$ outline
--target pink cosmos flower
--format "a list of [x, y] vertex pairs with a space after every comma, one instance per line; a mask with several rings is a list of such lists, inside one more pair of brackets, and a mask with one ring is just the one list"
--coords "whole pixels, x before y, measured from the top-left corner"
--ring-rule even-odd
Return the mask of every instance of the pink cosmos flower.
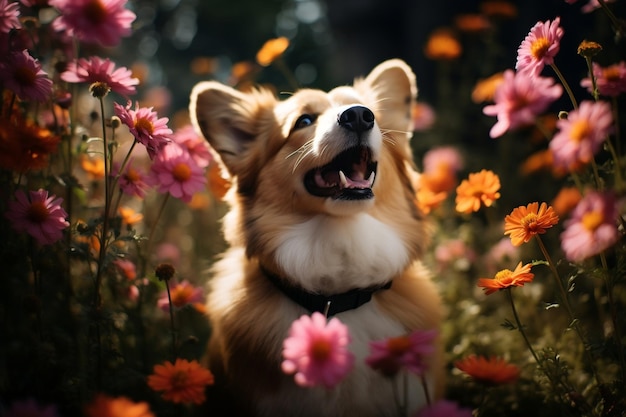
[[29, 54], [27, 50], [19, 52], [13, 52], [6, 57], [6, 61], [0, 64], [0, 80], [6, 88], [14, 92], [22, 100], [46, 101], [52, 95], [52, 80], [48, 79], [48, 74], [42, 70], [40, 63]]
[[[176, 308], [181, 308], [185, 306], [203, 302], [203, 292], [201, 287], [196, 287], [186, 280], [170, 286], [170, 296], [172, 301], [172, 305]], [[163, 291], [157, 301], [157, 307], [165, 312], [169, 311], [170, 306], [167, 291]]]
[[[589, 0], [589, 2], [580, 9], [584, 13], [589, 13], [601, 7], [601, 6], [598, 0]], [[615, 0], [605, 0], [605, 3], [611, 3], [615, 2]]]
[[132, 72], [125, 67], [115, 68], [115, 64], [107, 58], [103, 59], [94, 55], [88, 59], [82, 58], [70, 63], [65, 71], [61, 75], [61, 79], [70, 83], [105, 83], [113, 91], [125, 97], [136, 93], [136, 87], [139, 83], [138, 78], [132, 78]]
[[553, 21], [539, 22], [532, 28], [519, 47], [516, 65], [516, 70], [527, 73], [531, 76], [539, 76], [545, 65], [552, 65], [554, 62], [554, 58], [559, 51], [561, 38], [563, 37], [563, 30], [560, 26], [560, 18], [558, 17]]
[[158, 187], [158, 192], [163, 193], [168, 193], [174, 197], [180, 199], [185, 202], [190, 202], [193, 194], [203, 189], [206, 183], [206, 177], [202, 168], [198, 166], [189, 153], [176, 144], [172, 143], [164, 147], [162, 151], [157, 155], [151, 167], [151, 177], [148, 178], [149, 183]]
[[374, 369], [379, 371], [386, 375], [395, 375], [400, 369], [405, 368], [418, 375], [422, 375], [428, 368], [428, 358], [434, 351], [434, 341], [437, 336], [437, 331], [433, 330], [417, 330], [408, 335], [390, 338], [380, 341], [376, 341], [370, 342], [370, 355], [364, 360], [368, 365]]
[[615, 195], [609, 192], [605, 193], [590, 190], [578, 204], [573, 211], [570, 218], [564, 224], [564, 230], [561, 236], [561, 246], [567, 259], [574, 262], [579, 262], [594, 255], [598, 254], [616, 243], [620, 235], [616, 223], [618, 216], [618, 206]]
[[0, 33], [9, 33], [13, 29], [17, 29], [21, 28], [21, 24], [19, 20], [20, 13], [19, 8], [19, 4], [16, 2], [10, 2], [7, 0], [0, 0]]
[[612, 131], [613, 119], [610, 104], [605, 102], [582, 101], [578, 109], [569, 112], [567, 119], [561, 119], [557, 121], [558, 131], [550, 142], [549, 146], [552, 153], [555, 167], [560, 167], [568, 169], [573, 169], [581, 164], [589, 163], [600, 148], [606, 137]]
[[200, 167], [205, 168], [207, 167], [213, 159], [208, 143], [200, 136], [196, 132], [192, 125], [188, 125], [176, 130], [172, 136], [172, 140], [185, 148]]
[[11, 404], [9, 408], [5, 410], [4, 417], [57, 417], [59, 416], [56, 405], [41, 405], [31, 398], [29, 399], [17, 401]]
[[294, 379], [298, 385], [307, 387], [321, 385], [330, 388], [338, 384], [351, 370], [354, 364], [354, 355], [347, 349], [351, 339], [347, 326], [336, 318], [331, 318], [328, 322], [322, 313], [314, 312], [311, 316], [305, 315], [294, 321], [289, 330], [289, 334], [283, 343], [283, 355], [282, 370], [287, 374], [295, 374]]
[[[135, 196], [141, 199], [145, 198], [146, 191], [149, 187], [146, 181], [146, 175], [134, 166], [131, 159], [128, 163], [124, 171], [120, 176], [118, 180], [118, 185], [123, 193], [131, 196]], [[114, 165], [111, 171], [111, 176], [116, 177], [119, 172], [119, 164], [114, 164]]]
[[121, 37], [129, 36], [132, 32], [131, 25], [137, 16], [131, 11], [124, 8], [128, 0], [49, 0], [49, 5], [58, 9], [60, 14], [52, 23], [52, 27], [57, 31], [66, 31], [69, 36], [74, 36], [80, 41], [87, 43], [97, 43], [108, 47], [118, 45]]
[[446, 400], [440, 400], [433, 404], [425, 407], [415, 413], [412, 417], [472, 417], [473, 413], [471, 409], [461, 407], [456, 403]]
[[171, 140], [172, 130], [168, 128], [167, 124], [169, 120], [168, 118], [159, 118], [156, 112], [151, 108], [139, 107], [138, 102], [133, 111], [131, 108], [130, 100], [125, 108], [117, 103], [114, 103], [114, 109], [115, 113], [125, 125], [127, 125], [131, 133], [137, 141], [145, 146], [151, 161]]
[[[593, 61], [592, 68], [593, 75], [596, 79], [596, 86], [599, 94], [605, 96], [615, 97], [622, 93], [626, 92], [626, 62], [622, 61], [618, 63], [607, 67], [603, 67]], [[580, 84], [583, 87], [587, 88], [590, 93], [593, 94], [593, 84], [591, 78], [587, 77], [582, 80]]]
[[432, 106], [423, 102], [419, 102], [414, 105], [412, 109], [412, 113], [413, 127], [414, 131], [424, 131], [430, 129], [434, 124], [436, 120], [436, 115], [435, 111]]
[[463, 159], [458, 149], [452, 146], [442, 146], [440, 147], [432, 148], [424, 154], [423, 161], [424, 169], [424, 173], [435, 172], [443, 166], [447, 169], [454, 171], [456, 173], [463, 168]]
[[69, 222], [66, 220], [67, 214], [61, 206], [63, 199], [58, 198], [54, 195], [48, 195], [48, 191], [41, 189], [35, 191], [30, 191], [28, 195], [22, 190], [18, 190], [15, 194], [15, 200], [8, 201], [8, 209], [5, 215], [11, 222], [14, 229], [19, 232], [25, 232], [32, 236], [40, 245], [46, 245], [55, 243], [63, 237], [63, 230], [69, 226]]
[[490, 116], [497, 116], [498, 120], [491, 130], [489, 135], [493, 138], [499, 137], [507, 131], [534, 123], [536, 117], [542, 113], [556, 100], [563, 94], [563, 88], [551, 78], [537, 76], [531, 77], [523, 73], [516, 73], [511, 70], [506, 70], [503, 75], [504, 79], [495, 92], [494, 100], [495, 104], [484, 107], [483, 113]]

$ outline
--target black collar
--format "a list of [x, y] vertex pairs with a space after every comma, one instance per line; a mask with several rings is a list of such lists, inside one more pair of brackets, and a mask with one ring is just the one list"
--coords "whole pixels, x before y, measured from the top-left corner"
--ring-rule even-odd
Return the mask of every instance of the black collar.
[[274, 285], [293, 301], [310, 311], [311, 313], [316, 312], [325, 313], [329, 317], [342, 312], [357, 308], [371, 300], [372, 294], [380, 290], [387, 289], [391, 287], [392, 282], [390, 281], [384, 285], [353, 289], [343, 293], [331, 295], [326, 295], [310, 292], [300, 287], [288, 284], [285, 280], [262, 267], [261, 270]]

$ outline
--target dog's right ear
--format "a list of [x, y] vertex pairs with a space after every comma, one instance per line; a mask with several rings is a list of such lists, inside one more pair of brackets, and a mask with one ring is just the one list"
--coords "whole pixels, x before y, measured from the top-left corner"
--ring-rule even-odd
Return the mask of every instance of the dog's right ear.
[[208, 81], [197, 84], [192, 90], [190, 100], [190, 117], [195, 129], [203, 135], [212, 147], [219, 155], [220, 159], [231, 176], [239, 176], [256, 164], [252, 159], [254, 153], [250, 151], [255, 144], [262, 114], [273, 109], [276, 99], [270, 92], [263, 90], [258, 90], [248, 93], [244, 93], [217, 82]]

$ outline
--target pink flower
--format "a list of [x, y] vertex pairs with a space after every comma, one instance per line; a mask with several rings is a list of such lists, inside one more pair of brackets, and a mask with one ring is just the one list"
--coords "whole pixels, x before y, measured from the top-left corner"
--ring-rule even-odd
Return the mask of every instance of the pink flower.
[[61, 73], [61, 79], [70, 83], [104, 83], [113, 91], [125, 97], [136, 93], [136, 87], [139, 83], [138, 78], [132, 78], [132, 72], [125, 67], [115, 68], [115, 64], [107, 58], [103, 60], [100, 57], [94, 56], [88, 59], [82, 58], [72, 62], [68, 66], [65, 72]]
[[412, 111], [413, 127], [414, 131], [424, 131], [430, 129], [434, 124], [436, 119], [436, 115], [435, 111], [432, 106], [426, 103], [418, 102], [413, 106]]
[[[599, 94], [605, 96], [615, 97], [622, 93], [626, 92], [626, 62], [620, 61], [619, 63], [606, 67], [602, 67], [594, 61], [592, 65], [593, 75], [596, 79], [596, 86]], [[582, 80], [580, 84], [583, 87], [587, 88], [592, 95], [593, 93], [593, 86], [591, 78], [587, 77]]]
[[0, 80], [6, 88], [14, 92], [22, 100], [46, 101], [52, 95], [52, 80], [48, 79], [48, 74], [42, 70], [40, 63], [29, 54], [27, 50], [19, 52], [13, 52], [6, 57], [6, 61], [0, 64]]
[[[586, 5], [581, 8], [582, 13], [589, 13], [601, 7], [601, 6], [598, 0], [589, 0], [589, 1]], [[615, 0], [605, 0], [605, 3], [611, 3], [615, 2]]]
[[553, 65], [554, 59], [560, 48], [560, 41], [563, 36], [563, 30], [560, 26], [560, 18], [558, 17], [553, 21], [539, 22], [532, 28], [519, 47], [516, 65], [516, 70], [527, 73], [531, 76], [539, 76], [545, 65]]
[[459, 405], [453, 402], [445, 400], [440, 400], [437, 402], [423, 408], [413, 415], [413, 417], [472, 417], [473, 413], [471, 409], [459, 407]]
[[[170, 296], [172, 301], [172, 305], [176, 308], [181, 308], [187, 305], [199, 303], [203, 303], [203, 292], [201, 287], [196, 287], [186, 280], [181, 282], [170, 287]], [[157, 301], [157, 307], [166, 312], [169, 311], [170, 305], [167, 291], [163, 291]]]
[[444, 167], [457, 173], [461, 169], [463, 168], [463, 159], [457, 148], [450, 146], [442, 146], [440, 147], [432, 148], [424, 154], [423, 160], [424, 170], [425, 173], [435, 172]]
[[20, 15], [19, 6], [18, 2], [10, 2], [7, 0], [0, 0], [0, 33], [9, 33], [13, 29], [17, 29], [21, 28], [21, 24], [19, 20]]
[[171, 139], [187, 150], [192, 157], [200, 167], [205, 168], [208, 166], [213, 159], [208, 143], [200, 136], [196, 132], [192, 125], [187, 125], [175, 131]]
[[132, 103], [128, 102], [126, 108], [114, 102], [114, 109], [115, 113], [125, 125], [127, 125], [131, 133], [139, 143], [143, 144], [146, 148], [151, 160], [171, 141], [172, 130], [168, 128], [167, 124], [169, 120], [168, 118], [159, 118], [156, 112], [151, 108], [140, 107], [137, 103], [134, 111], [130, 107]]
[[[149, 186], [146, 181], [146, 175], [140, 170], [134, 167], [131, 160], [127, 165], [124, 171], [120, 176], [118, 180], [118, 184], [122, 192], [125, 194], [143, 199]], [[119, 172], [119, 165], [115, 164], [111, 172], [111, 176], [116, 176]]]
[[504, 79], [497, 89], [494, 98], [495, 104], [484, 107], [483, 113], [492, 116], [497, 116], [498, 120], [491, 130], [489, 135], [493, 138], [499, 137], [507, 131], [534, 123], [536, 117], [542, 113], [556, 100], [562, 95], [563, 90], [561, 86], [555, 83], [554, 79], [541, 77], [531, 77], [523, 73], [515, 73], [511, 70], [506, 70], [503, 75]]
[[422, 375], [428, 368], [428, 356], [434, 352], [434, 347], [433, 343], [438, 334], [435, 330], [417, 330], [408, 335], [390, 338], [380, 341], [376, 341], [370, 342], [370, 354], [365, 360], [368, 365], [374, 369], [379, 371], [386, 375], [395, 375], [400, 369], [405, 368], [418, 375]]
[[39, 405], [34, 399], [30, 398], [29, 399], [17, 401], [12, 403], [11, 407], [6, 410], [5, 411], [4, 417], [59, 417], [56, 406], [52, 405]]
[[137, 276], [136, 265], [132, 261], [125, 259], [116, 259], [113, 263], [116, 267], [123, 277], [129, 280], [134, 280]]
[[124, 8], [127, 2], [126, 0], [49, 0], [49, 5], [58, 9], [61, 14], [52, 22], [52, 27], [57, 31], [66, 31], [69, 36], [74, 36], [80, 41], [87, 43], [98, 43], [104, 46], [116, 46], [120, 41], [121, 37], [129, 36], [132, 32], [131, 25], [136, 16], [133, 12]]
[[573, 169], [581, 164], [589, 163], [600, 148], [606, 137], [612, 130], [613, 119], [610, 105], [605, 102], [582, 101], [578, 109], [569, 112], [567, 119], [557, 120], [557, 126], [559, 130], [554, 136], [549, 145], [554, 161], [554, 166], [569, 169]]
[[283, 341], [283, 355], [282, 370], [287, 374], [295, 374], [294, 379], [298, 385], [307, 387], [321, 385], [330, 388], [338, 384], [351, 370], [354, 364], [354, 356], [348, 349], [348, 345], [351, 340], [347, 326], [342, 323], [336, 318], [331, 318], [328, 322], [322, 313], [314, 312], [311, 316], [305, 315], [294, 321], [290, 328], [288, 337]]
[[164, 148], [156, 157], [151, 168], [151, 176], [148, 181], [153, 185], [157, 186], [160, 193], [169, 193], [174, 197], [180, 199], [185, 202], [190, 202], [193, 194], [203, 189], [206, 182], [206, 178], [203, 171], [186, 151], [176, 144], [172, 143]]
[[63, 199], [58, 198], [54, 195], [48, 195], [48, 191], [40, 189], [37, 191], [30, 191], [28, 195], [22, 190], [18, 190], [15, 194], [15, 200], [8, 201], [8, 209], [5, 215], [11, 222], [14, 229], [19, 232], [25, 232], [30, 235], [41, 245], [53, 244], [63, 237], [63, 230], [69, 226], [69, 222], [66, 220], [67, 214], [61, 206]]
[[618, 207], [615, 195], [611, 193], [603, 193], [591, 190], [577, 205], [569, 218], [564, 224], [565, 229], [561, 235], [561, 246], [567, 259], [574, 262], [579, 262], [594, 255], [598, 254], [615, 244], [619, 238], [619, 232], [616, 223], [618, 216]]

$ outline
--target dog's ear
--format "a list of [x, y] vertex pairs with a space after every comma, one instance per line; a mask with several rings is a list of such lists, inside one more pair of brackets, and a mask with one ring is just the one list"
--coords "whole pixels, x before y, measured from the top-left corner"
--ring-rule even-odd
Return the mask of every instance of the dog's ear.
[[273, 108], [276, 100], [271, 92], [263, 90], [256, 90], [249, 93], [244, 93], [217, 82], [209, 81], [197, 84], [192, 90], [190, 100], [190, 118], [197, 131], [201, 133], [218, 154], [222, 162], [230, 175], [240, 177], [244, 171], [249, 172], [254, 165], [252, 148], [260, 145], [254, 142], [259, 133], [260, 121]]
[[355, 88], [368, 97], [368, 103], [372, 103], [376, 113], [384, 116], [378, 119], [381, 129], [391, 131], [397, 134], [405, 133], [407, 138], [411, 137], [413, 133], [412, 111], [417, 95], [417, 88], [415, 76], [410, 67], [403, 61], [399, 59], [392, 59], [383, 62], [374, 68], [366, 78], [355, 83]]

